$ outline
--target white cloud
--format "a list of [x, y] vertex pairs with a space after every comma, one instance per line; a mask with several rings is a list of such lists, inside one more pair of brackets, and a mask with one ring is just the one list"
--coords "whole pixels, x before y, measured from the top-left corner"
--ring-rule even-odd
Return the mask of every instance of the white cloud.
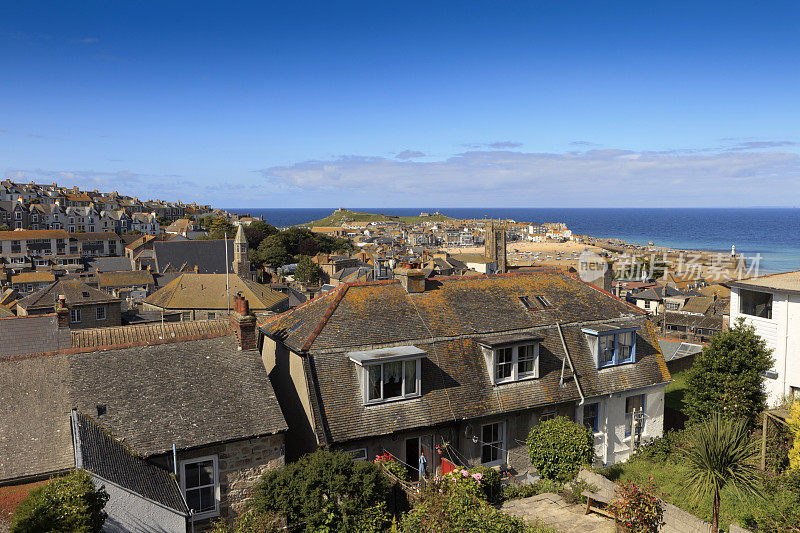
[[350, 204], [373, 205], [375, 201], [388, 199], [396, 205], [468, 205], [529, 206], [722, 205], [785, 205], [800, 193], [800, 158], [797, 153], [782, 151], [737, 151], [675, 150], [662, 152], [604, 149], [564, 153], [537, 153], [471, 150], [440, 161], [425, 162], [369, 156], [342, 156], [336, 159], [303, 161], [292, 165], [272, 167], [261, 171], [273, 187], [283, 186], [288, 190], [306, 193], [329, 191], [332, 201], [349, 200]]

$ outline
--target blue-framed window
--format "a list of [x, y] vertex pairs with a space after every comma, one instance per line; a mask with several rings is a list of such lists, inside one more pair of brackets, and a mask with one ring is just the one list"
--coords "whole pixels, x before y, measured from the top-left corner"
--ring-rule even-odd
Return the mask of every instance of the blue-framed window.
[[583, 424], [587, 427], [591, 429], [594, 433], [598, 432], [599, 408], [599, 403], [593, 403], [584, 405], [583, 412]]
[[597, 346], [597, 359], [599, 368], [634, 362], [635, 358], [636, 332], [632, 330], [627, 331], [608, 333], [598, 335]]
[[[643, 413], [645, 402], [645, 394], [630, 396], [626, 398], [625, 411], [625, 436], [627, 437], [631, 436], [634, 417], [634, 413]], [[644, 425], [645, 421], [644, 416], [637, 417], [637, 431], [640, 435], [644, 430]]]

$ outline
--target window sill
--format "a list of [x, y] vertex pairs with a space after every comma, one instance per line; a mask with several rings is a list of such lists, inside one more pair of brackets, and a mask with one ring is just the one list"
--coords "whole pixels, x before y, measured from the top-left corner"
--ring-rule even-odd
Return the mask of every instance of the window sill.
[[213, 511], [209, 511], [192, 515], [192, 520], [195, 521], [205, 520], [218, 517], [220, 513], [218, 509]]
[[496, 381], [494, 385], [497, 386], [507, 385], [535, 380], [540, 378], [537, 376], [526, 376], [515, 380], [510, 379], [506, 379], [502, 381]]
[[394, 403], [406, 401], [410, 401], [419, 399], [423, 396], [419, 394], [411, 396], [394, 398], [384, 400], [369, 400], [363, 404], [367, 407], [377, 406]]

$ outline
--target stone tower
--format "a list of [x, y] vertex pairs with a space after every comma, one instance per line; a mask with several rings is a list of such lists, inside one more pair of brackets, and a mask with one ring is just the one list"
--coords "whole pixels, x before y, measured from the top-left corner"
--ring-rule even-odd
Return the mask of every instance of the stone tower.
[[248, 257], [248, 244], [243, 229], [243, 225], [240, 225], [234, 240], [234, 249], [233, 272], [240, 277], [249, 279], [250, 277], [251, 266]]
[[505, 227], [495, 228], [493, 219], [486, 233], [485, 244], [485, 256], [491, 260], [495, 261], [498, 268], [497, 272], [502, 273], [507, 272], [506, 236]]

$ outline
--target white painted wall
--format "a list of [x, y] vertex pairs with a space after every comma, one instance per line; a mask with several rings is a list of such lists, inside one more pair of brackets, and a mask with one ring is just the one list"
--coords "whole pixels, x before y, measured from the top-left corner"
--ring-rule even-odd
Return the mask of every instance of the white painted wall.
[[792, 294], [773, 292], [772, 319], [751, 316], [740, 313], [739, 294], [740, 289], [734, 287], [731, 292], [730, 313], [732, 327], [739, 318], [744, 318], [746, 324], [754, 326], [756, 333], [766, 341], [767, 346], [773, 350], [772, 356], [776, 360], [773, 369], [778, 375], [777, 379], [765, 379], [768, 396], [768, 403], [775, 406], [783, 396], [791, 394], [792, 388], [800, 389], [800, 296]]
[[105, 507], [108, 517], [103, 527], [103, 532], [118, 533], [149, 533], [153, 532], [164, 533], [186, 533], [186, 518], [177, 512], [156, 503], [148, 500], [137, 494], [90, 473], [93, 482], [96, 487], [104, 486], [110, 497]]
[[[645, 419], [644, 428], [641, 438], [642, 443], [650, 439], [663, 436], [664, 403], [665, 383], [650, 387], [591, 398], [587, 398], [584, 405], [594, 403], [599, 403], [599, 413], [598, 430], [595, 434], [595, 454], [606, 464], [612, 464], [627, 460], [631, 453], [632, 445], [631, 437], [625, 437], [625, 410], [627, 397], [644, 394], [645, 398], [644, 405]], [[576, 421], [583, 422], [583, 406], [578, 406], [576, 410]]]

